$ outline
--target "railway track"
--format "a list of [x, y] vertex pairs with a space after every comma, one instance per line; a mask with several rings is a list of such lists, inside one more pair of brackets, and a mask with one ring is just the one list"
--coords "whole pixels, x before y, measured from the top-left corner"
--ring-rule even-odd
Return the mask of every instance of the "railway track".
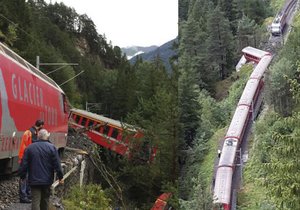
[[[19, 178], [17, 173], [12, 174], [0, 176], [0, 210], [31, 210], [31, 204], [25, 204], [19, 202]], [[68, 136], [67, 146], [73, 148], [84, 149], [87, 151], [91, 150], [93, 143], [83, 136], [79, 135], [77, 136]], [[70, 168], [74, 165], [74, 161], [78, 154], [76, 149], [72, 150], [68, 149], [64, 154], [64, 157], [60, 160], [64, 164], [67, 171], [63, 172], [66, 174], [69, 168]], [[60, 209], [56, 206], [61, 206], [61, 199], [51, 195], [49, 203], [57, 207], [54, 209]]]
[[11, 205], [14, 203], [18, 202], [18, 182], [19, 178], [15, 174], [8, 176], [1, 176], [0, 179], [0, 210], [2, 210], [6, 209]]
[[[224, 201], [222, 209], [235, 210], [237, 207], [237, 192], [241, 189], [242, 185], [242, 176], [243, 166], [247, 160], [243, 157], [248, 157], [248, 147], [247, 142], [248, 136], [251, 132], [251, 126], [252, 122], [251, 120], [245, 131], [244, 139], [242, 142], [240, 151], [238, 149], [236, 156], [238, 161], [235, 164], [235, 169], [233, 173], [231, 187], [231, 197], [227, 204], [225, 197], [227, 197], [223, 194], [216, 197], [217, 198], [224, 196]], [[291, 27], [293, 18], [295, 14], [298, 9], [298, 2], [295, 7], [289, 15], [287, 23], [285, 29], [280, 36], [274, 36], [270, 34], [269, 38], [263, 43], [262, 42], [258, 48], [271, 53], [273, 57], [274, 62], [278, 53], [281, 49], [285, 43], [291, 31]], [[216, 164], [218, 161], [216, 157], [215, 163], [213, 185], [218, 186], [216, 179]], [[223, 179], [222, 177], [219, 179]]]

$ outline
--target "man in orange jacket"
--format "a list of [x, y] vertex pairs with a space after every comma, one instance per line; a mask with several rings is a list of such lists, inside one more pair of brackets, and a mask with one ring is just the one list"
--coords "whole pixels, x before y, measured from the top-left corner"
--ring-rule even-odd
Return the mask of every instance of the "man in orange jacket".
[[[34, 123], [36, 124], [30, 128], [31, 129], [25, 131], [22, 137], [22, 139], [19, 152], [19, 163], [21, 164], [25, 149], [32, 143], [35, 143], [33, 142], [37, 141], [37, 135], [38, 131], [44, 127], [44, 123], [42, 120], [38, 120]], [[19, 190], [20, 202], [23, 203], [31, 203], [31, 199], [30, 201], [31, 196], [31, 192], [30, 187], [28, 184], [28, 178], [27, 175], [25, 179], [20, 179], [19, 184]]]

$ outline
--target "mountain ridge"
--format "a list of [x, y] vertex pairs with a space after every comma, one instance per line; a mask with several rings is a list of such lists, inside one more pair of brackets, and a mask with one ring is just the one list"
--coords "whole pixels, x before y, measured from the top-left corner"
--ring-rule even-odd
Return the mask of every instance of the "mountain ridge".
[[[173, 46], [178, 39], [178, 37], [167, 42], [160, 46], [156, 46], [154, 45], [147, 47], [142, 47], [134, 46], [134, 48], [130, 48], [125, 51], [124, 52], [122, 47], [122, 52], [126, 54], [127, 55], [127, 59], [131, 62], [129, 63], [134, 63], [137, 59], [139, 57], [146, 61], [150, 61], [154, 59], [157, 55], [161, 58], [166, 68], [169, 70], [171, 69], [171, 66], [169, 62], [169, 58], [170, 58], [176, 54], [176, 51], [172, 50]], [[127, 54], [125, 53], [128, 52], [135, 52], [135, 56], [134, 54], [130, 56]], [[145, 50], [142, 54], [141, 51], [142, 50]], [[138, 51], [136, 50], [141, 50], [139, 51]]]

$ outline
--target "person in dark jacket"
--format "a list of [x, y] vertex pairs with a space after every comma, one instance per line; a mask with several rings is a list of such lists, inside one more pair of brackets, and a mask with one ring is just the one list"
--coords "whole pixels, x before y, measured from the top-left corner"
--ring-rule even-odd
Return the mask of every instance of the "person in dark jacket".
[[27, 170], [29, 174], [28, 179], [29, 184], [31, 188], [32, 196], [32, 210], [48, 210], [48, 207], [50, 195], [50, 188], [54, 180], [54, 172], [56, 172], [59, 180], [60, 184], [63, 184], [63, 173], [61, 168], [60, 159], [57, 150], [53, 144], [49, 140], [50, 133], [45, 129], [41, 129], [38, 133], [38, 140], [34, 143], [28, 146], [25, 151], [23, 159], [21, 165], [19, 169], [19, 174], [21, 179], [25, 179]]
[[[34, 123], [36, 124], [29, 129], [25, 131], [22, 137], [22, 139], [19, 152], [19, 163], [21, 163], [24, 153], [25, 149], [32, 143], [36, 141], [37, 141], [37, 135], [38, 131], [42, 129], [44, 126], [44, 121], [40, 120], [38, 120]], [[31, 203], [31, 192], [30, 187], [28, 184], [27, 175], [26, 178], [22, 180], [21, 178], [19, 181], [19, 192], [20, 202], [23, 203]]]

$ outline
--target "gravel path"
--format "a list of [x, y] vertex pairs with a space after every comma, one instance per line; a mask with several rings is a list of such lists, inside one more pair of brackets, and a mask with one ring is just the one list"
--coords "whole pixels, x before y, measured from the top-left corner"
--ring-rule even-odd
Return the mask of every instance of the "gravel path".
[[[20, 178], [15, 175], [12, 175], [4, 177], [0, 177], [0, 210], [31, 210], [31, 204], [23, 203], [19, 203], [19, 192], [18, 194], [19, 186], [18, 188], [19, 183], [19, 179]], [[63, 209], [61, 204], [60, 200], [56, 197], [50, 197], [50, 206], [49, 210], [56, 210]]]
[[[31, 204], [21, 203], [14, 203], [12, 204], [8, 207], [3, 210], [31, 210]], [[60, 203], [60, 200], [56, 197], [52, 197], [51, 195], [49, 203], [50, 204], [49, 209], [50, 210], [62, 210], [64, 209]]]
[[0, 178], [0, 210], [4, 210], [5, 209], [13, 203], [15, 203], [19, 201], [18, 192], [18, 188], [19, 178], [15, 175], [11, 175], [9, 176]]
[[[15, 174], [11, 175], [3, 176], [0, 177], [0, 210], [31, 210], [31, 204], [19, 203], [19, 177]], [[93, 146], [95, 144], [83, 135], [78, 135], [76, 136], [69, 136], [68, 139], [67, 146], [74, 148], [85, 149], [83, 150], [89, 151]], [[56, 197], [50, 196], [50, 205], [49, 210], [63, 210], [60, 199]], [[72, 151], [65, 151], [64, 157], [61, 161], [68, 165], [69, 164], [73, 164], [73, 160], [77, 155], [77, 153]]]

